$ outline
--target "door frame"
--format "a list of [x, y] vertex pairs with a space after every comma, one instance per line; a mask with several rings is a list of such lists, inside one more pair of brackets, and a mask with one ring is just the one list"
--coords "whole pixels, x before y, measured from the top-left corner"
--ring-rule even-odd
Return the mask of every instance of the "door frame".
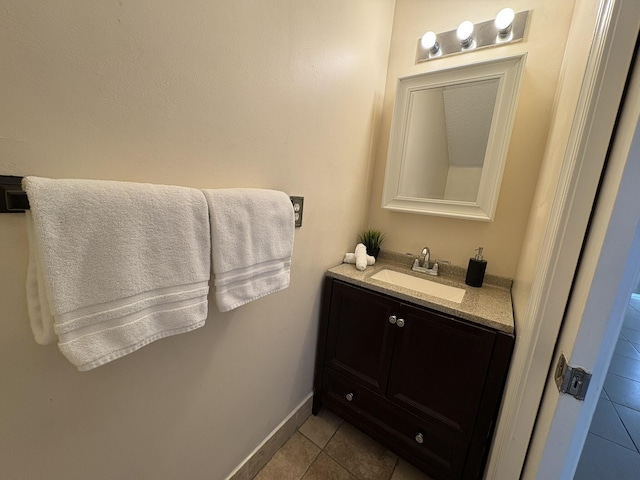
[[[640, 18], [635, 0], [600, 0], [598, 8], [589, 57], [558, 180], [525, 313], [515, 323], [526, 326], [518, 334], [514, 358], [485, 478], [493, 480], [512, 480], [521, 476], [553, 356], [554, 349], [574, 278], [615, 122], [638, 30], [637, 23]], [[535, 465], [536, 459], [530, 455], [529, 462]]]
[[640, 63], [636, 62], [622, 108], [622, 114], [617, 126], [590, 228], [554, 356], [556, 362], [562, 352], [575, 365], [583, 368], [593, 374], [584, 402], [559, 393], [551, 374], [548, 380], [524, 470], [523, 478], [544, 478], [573, 479], [580, 457], [617, 342], [631, 294], [635, 287], [640, 269], [640, 203], [637, 198], [640, 178]]

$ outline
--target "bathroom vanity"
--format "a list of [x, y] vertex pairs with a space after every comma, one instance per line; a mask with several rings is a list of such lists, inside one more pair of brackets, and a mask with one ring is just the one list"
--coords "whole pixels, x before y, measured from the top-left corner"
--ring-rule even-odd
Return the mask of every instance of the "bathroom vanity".
[[463, 281], [447, 275], [428, 279], [434, 282], [465, 289], [464, 298], [458, 303], [370, 278], [384, 269], [421, 277], [402, 264], [382, 261], [361, 273], [352, 265], [343, 264], [328, 271], [324, 285], [315, 373], [313, 410], [316, 414], [321, 406], [333, 411], [402, 457], [413, 463], [435, 479], [478, 479], [482, 477], [514, 344], [513, 318], [509, 284], [501, 286], [487, 283], [481, 288], [466, 287]]

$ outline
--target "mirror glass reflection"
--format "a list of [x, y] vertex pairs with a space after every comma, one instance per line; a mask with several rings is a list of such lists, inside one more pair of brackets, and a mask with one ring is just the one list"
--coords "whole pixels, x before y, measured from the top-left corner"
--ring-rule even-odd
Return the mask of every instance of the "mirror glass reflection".
[[398, 79], [395, 105], [391, 129], [382, 203], [383, 208], [396, 211], [487, 221], [493, 220], [495, 212], [515, 114], [519, 89], [524, 69], [526, 54], [513, 56], [437, 70]]
[[407, 139], [403, 155], [398, 195], [405, 197], [442, 199], [474, 202], [477, 198], [499, 82], [498, 78], [432, 88], [414, 92], [410, 100]]

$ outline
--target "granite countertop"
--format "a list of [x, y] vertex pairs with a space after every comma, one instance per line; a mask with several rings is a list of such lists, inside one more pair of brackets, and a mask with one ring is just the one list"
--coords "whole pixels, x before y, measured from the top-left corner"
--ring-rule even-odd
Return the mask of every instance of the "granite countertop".
[[[412, 259], [400, 254], [389, 252], [382, 252], [377, 262], [360, 272], [353, 264], [341, 264], [328, 270], [327, 276], [334, 278], [406, 301], [423, 306], [510, 334], [514, 334], [514, 323], [511, 296], [511, 280], [486, 274], [483, 286], [479, 288], [467, 286], [464, 281], [466, 269], [440, 264], [440, 276], [432, 276], [410, 270]], [[461, 304], [370, 278], [383, 269], [392, 270], [446, 285], [457, 287], [466, 290]]]

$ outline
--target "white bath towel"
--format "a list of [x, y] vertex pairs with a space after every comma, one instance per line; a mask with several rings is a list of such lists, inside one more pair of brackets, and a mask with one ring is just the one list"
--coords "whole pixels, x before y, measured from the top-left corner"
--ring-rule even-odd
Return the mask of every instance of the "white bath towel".
[[203, 190], [208, 203], [211, 225], [212, 258], [216, 301], [219, 311], [225, 312], [267, 295], [289, 287], [290, 278], [290, 268], [295, 226], [293, 207], [287, 193], [271, 190], [239, 188], [233, 189]]
[[56, 180], [28, 176], [22, 181], [32, 208], [27, 214], [30, 249], [27, 288], [28, 311], [36, 342], [44, 344], [57, 340], [60, 350], [80, 371], [89, 370], [134, 351], [158, 339], [202, 327], [206, 319], [208, 284], [210, 272], [210, 235], [206, 200], [199, 190], [182, 187], [92, 180]]

